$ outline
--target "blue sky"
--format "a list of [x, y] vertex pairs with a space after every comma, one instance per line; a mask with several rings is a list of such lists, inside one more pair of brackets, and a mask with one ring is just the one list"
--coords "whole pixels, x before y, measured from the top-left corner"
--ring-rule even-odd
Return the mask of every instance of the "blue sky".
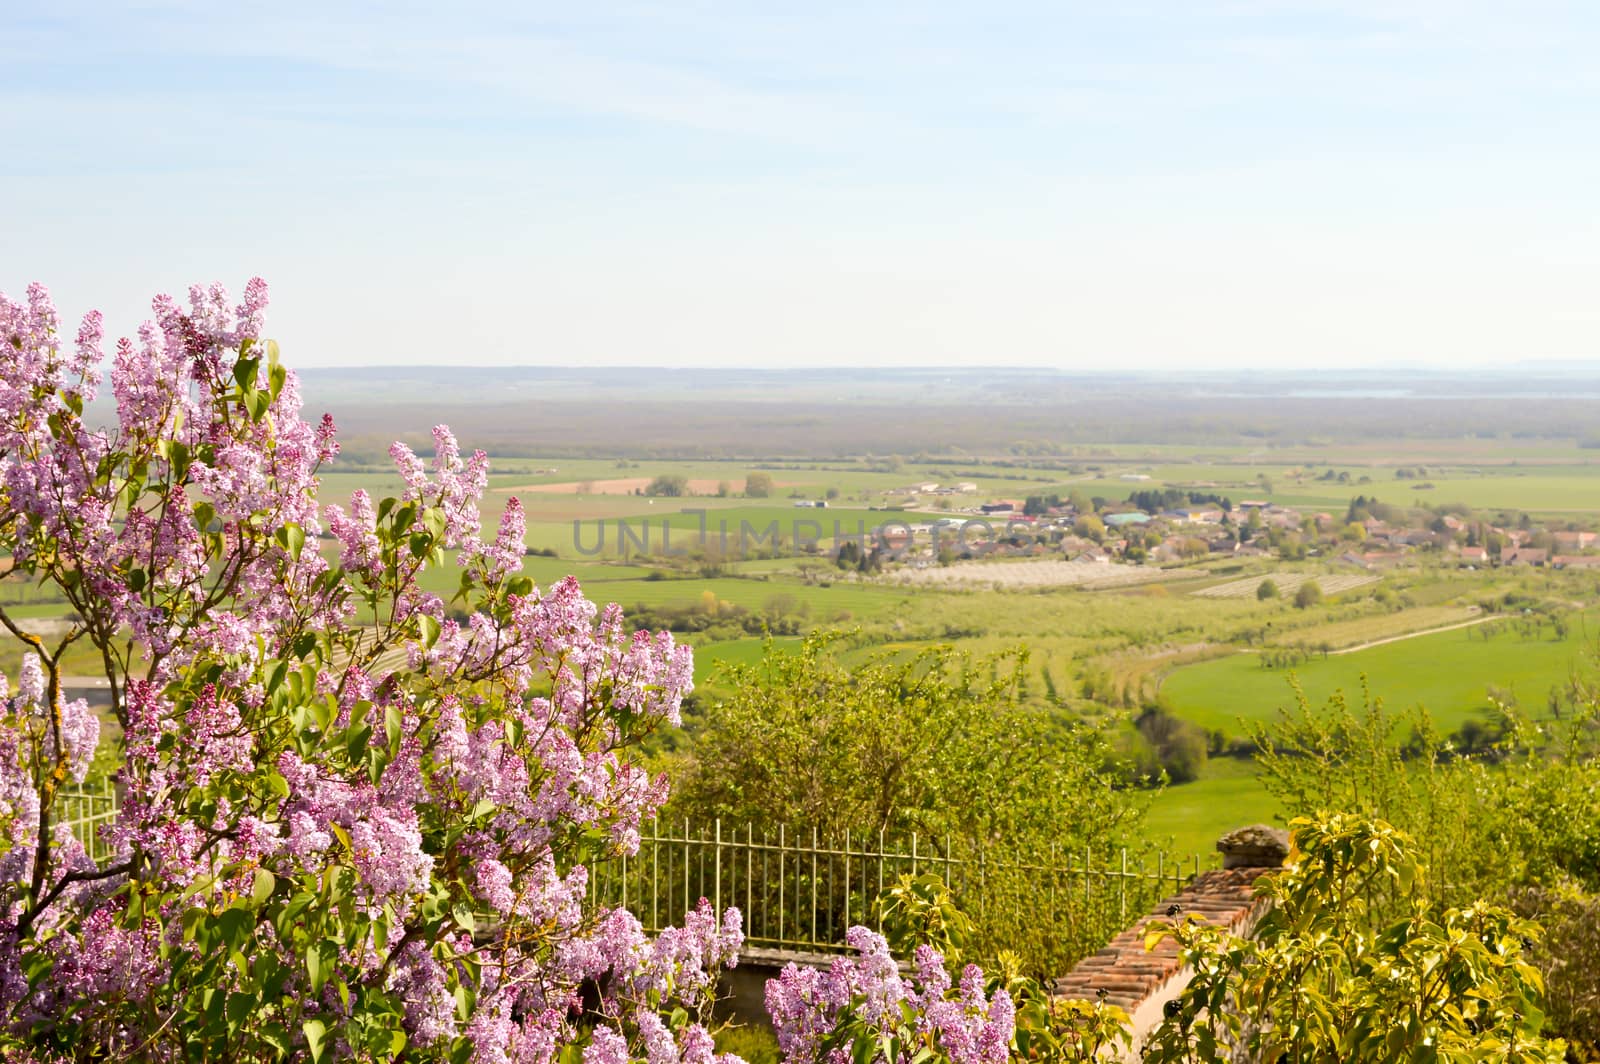
[[0, 6], [0, 189], [10, 206], [0, 230], [0, 291], [43, 279], [71, 313], [101, 305], [119, 332], [133, 329], [153, 292], [218, 278], [236, 289], [254, 272], [273, 283], [272, 330], [295, 365], [407, 363], [637, 365], [989, 364], [1092, 367], [1483, 365], [1526, 359], [1600, 359], [1600, 6], [1584, 3], [1399, 0], [1204, 0], [1153, 2], [502, 4], [281, 2], [93, 4], [13, 0]]

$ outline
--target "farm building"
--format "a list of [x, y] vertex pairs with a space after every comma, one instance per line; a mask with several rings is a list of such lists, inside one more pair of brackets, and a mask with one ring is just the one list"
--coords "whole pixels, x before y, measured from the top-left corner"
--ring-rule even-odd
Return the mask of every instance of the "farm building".
[[1556, 555], [1550, 558], [1550, 563], [1554, 568], [1563, 569], [1571, 568], [1594, 569], [1600, 569], [1600, 555]]

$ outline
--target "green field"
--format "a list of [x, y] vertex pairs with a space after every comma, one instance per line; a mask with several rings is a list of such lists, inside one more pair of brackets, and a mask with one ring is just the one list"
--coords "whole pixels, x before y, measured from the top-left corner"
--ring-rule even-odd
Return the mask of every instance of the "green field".
[[[697, 688], [717, 690], [720, 671], [731, 665], [750, 665], [759, 662], [763, 658], [765, 641], [760, 638], [748, 638], [715, 643], [695, 648], [695, 681]], [[791, 652], [800, 645], [799, 637], [775, 637], [772, 641], [776, 649]]]
[[1147, 815], [1145, 834], [1149, 841], [1165, 852], [1179, 857], [1200, 854], [1202, 867], [1215, 856], [1215, 842], [1223, 834], [1235, 828], [1256, 823], [1275, 823], [1279, 809], [1277, 801], [1268, 794], [1258, 778], [1254, 761], [1220, 757], [1207, 762], [1201, 778], [1191, 783], [1169, 786], [1155, 796]]
[[1263, 668], [1256, 654], [1243, 653], [1178, 669], [1165, 679], [1161, 691], [1176, 713], [1205, 727], [1238, 735], [1241, 721], [1270, 722], [1278, 710], [1295, 702], [1289, 679], [1291, 671], [1314, 706], [1340, 690], [1354, 702], [1360, 700], [1363, 676], [1374, 695], [1391, 710], [1425, 705], [1437, 725], [1449, 732], [1488, 707], [1488, 687], [1511, 692], [1526, 711], [1543, 712], [1551, 688], [1563, 688], [1572, 672], [1582, 666], [1593, 647], [1600, 615], [1590, 611], [1559, 641], [1545, 627], [1535, 639], [1505, 631], [1486, 642], [1472, 627], [1416, 637], [1342, 655], [1314, 658], [1287, 670]]

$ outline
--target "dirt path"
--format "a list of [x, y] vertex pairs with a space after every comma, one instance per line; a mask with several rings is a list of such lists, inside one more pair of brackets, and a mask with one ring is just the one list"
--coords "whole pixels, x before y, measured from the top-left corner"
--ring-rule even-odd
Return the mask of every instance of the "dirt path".
[[1489, 614], [1466, 621], [1384, 638], [1330, 651], [1330, 656], [1346, 654], [1382, 645], [1428, 635], [1460, 629], [1484, 623], [1502, 618], [1502, 614]]

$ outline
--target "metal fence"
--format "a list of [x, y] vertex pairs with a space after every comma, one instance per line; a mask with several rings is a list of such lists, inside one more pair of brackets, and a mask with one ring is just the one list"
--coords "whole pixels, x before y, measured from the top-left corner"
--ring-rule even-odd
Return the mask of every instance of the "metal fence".
[[[596, 863], [590, 870], [589, 903], [628, 908], [652, 934], [675, 924], [704, 897], [719, 910], [740, 907], [749, 946], [824, 952], [842, 950], [845, 929], [858, 923], [881, 927], [878, 901], [901, 875], [936, 874], [964, 907], [981, 916], [986, 904], [1005, 904], [1043, 925], [1063, 922], [1074, 929], [1079, 946], [1092, 949], [1163, 895], [1180, 890], [1203, 868], [1200, 856], [1132, 855], [1126, 848], [1105, 851], [1052, 849], [1033, 860], [983, 852], [964, 854], [946, 837], [851, 834], [830, 841], [816, 830], [758, 829], [753, 825], [728, 826], [719, 820], [704, 825], [646, 823], [637, 855]], [[74, 833], [97, 864], [112, 856], [98, 829], [114, 820], [120, 804], [109, 783], [63, 792], [57, 796], [55, 818]]]
[[53, 815], [57, 823], [67, 826], [84, 846], [90, 858], [98, 864], [113, 855], [101, 837], [100, 828], [113, 822], [119, 809], [117, 794], [109, 782], [104, 782], [99, 787], [91, 786], [61, 792], [56, 796]]
[[945, 838], [846, 835], [831, 841], [816, 831], [759, 830], [752, 825], [728, 826], [719, 821], [697, 826], [686, 823], [645, 825], [638, 854], [600, 863], [590, 869], [590, 903], [629, 908], [650, 933], [677, 923], [703, 896], [718, 909], [735, 905], [741, 910], [747, 943], [760, 947], [822, 951], [841, 950], [845, 930], [853, 924], [879, 925], [878, 900], [902, 874], [939, 876], [963, 906], [979, 914], [997, 890], [1008, 889], [1013, 906], [1020, 899], [1041, 922], [1063, 919], [1083, 926], [1084, 938], [1121, 928], [1158, 898], [1183, 888], [1203, 867], [1198, 855], [1176, 860], [1158, 852], [1145, 858], [1122, 848], [1107, 852], [1051, 850], [1033, 861], [985, 852], [964, 856]]

